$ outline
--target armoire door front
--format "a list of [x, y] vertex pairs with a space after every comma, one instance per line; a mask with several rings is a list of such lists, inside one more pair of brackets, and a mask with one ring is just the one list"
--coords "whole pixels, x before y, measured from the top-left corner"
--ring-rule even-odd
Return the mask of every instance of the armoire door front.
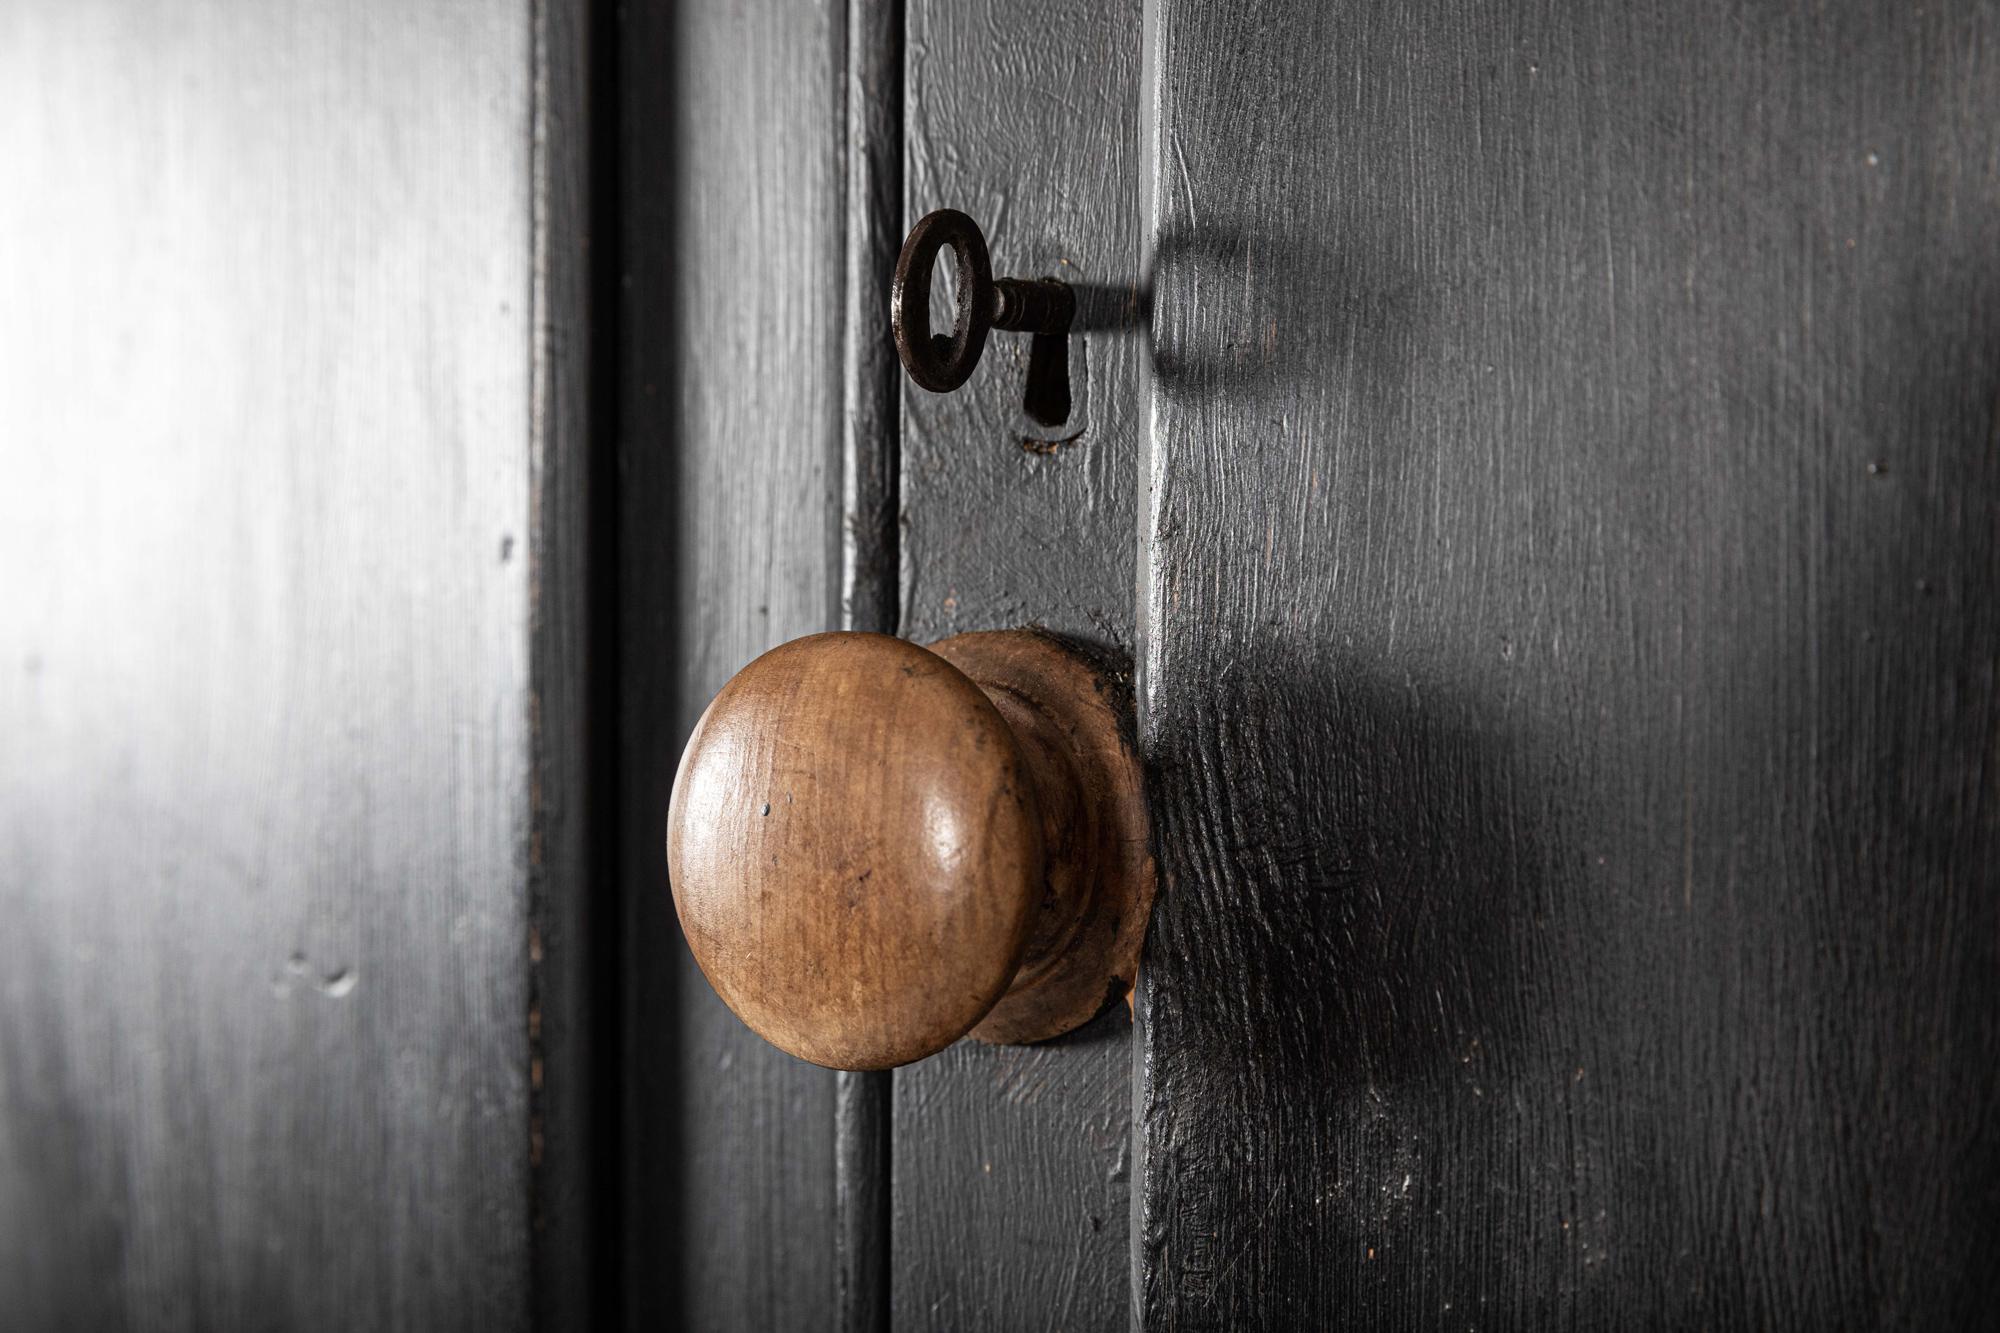
[[[1105, 1328], [1967, 1326], [1995, 1297], [1996, 829], [1993, 796], [2000, 213], [1998, 12], [1868, 4], [1516, 5], [853, 2], [625, 13], [620, 60], [620, 592], [625, 953], [622, 1290], [633, 1325], [674, 1312], [704, 1327]], [[658, 849], [672, 760], [710, 696], [764, 648], [843, 625], [917, 640], [1032, 623], [1126, 658], [1151, 799], [1160, 893], [1135, 992], [1074, 1034], [1039, 1046], [960, 1045], [888, 1074], [832, 1076], [774, 1051], [731, 1017], [681, 952]], [[1023, 410], [1030, 340], [997, 335], [966, 386], [936, 395], [906, 382], [888, 344], [886, 273], [907, 228], [939, 206], [976, 219], [1001, 273], [1060, 278], [1077, 295], [1064, 421]]]

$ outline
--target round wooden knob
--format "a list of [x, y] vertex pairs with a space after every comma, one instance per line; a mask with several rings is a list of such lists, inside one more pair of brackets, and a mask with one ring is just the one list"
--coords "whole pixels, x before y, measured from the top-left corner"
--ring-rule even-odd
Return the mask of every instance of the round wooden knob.
[[729, 681], [701, 718], [680, 762], [667, 823], [667, 857], [676, 906], [695, 959], [722, 998], [754, 1030], [788, 1053], [834, 1068], [881, 1069], [927, 1056], [966, 1034], [1001, 1043], [1045, 1040], [1080, 1025], [1131, 988], [1155, 882], [1139, 765], [1120, 717], [1126, 697], [1118, 677], [1039, 631], [959, 635], [927, 649], [884, 635], [833, 632], [792, 641], [758, 658]]

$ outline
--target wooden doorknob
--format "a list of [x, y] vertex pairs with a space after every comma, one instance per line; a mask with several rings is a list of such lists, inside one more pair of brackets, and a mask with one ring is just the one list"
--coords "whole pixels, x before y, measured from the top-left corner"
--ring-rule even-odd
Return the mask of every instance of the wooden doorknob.
[[667, 854], [674, 901], [694, 957], [717, 992], [750, 1027], [784, 1051], [828, 1067], [869, 1070], [904, 1064], [940, 1050], [967, 1033], [991, 1042], [1036, 1042], [1074, 1029], [1130, 990], [1153, 895], [1154, 873], [1140, 768], [1130, 738], [1128, 696], [1119, 678], [1055, 638], [1033, 630], [964, 634], [926, 648], [880, 634], [826, 633], [786, 643], [752, 662], [727, 683], [700, 719], [680, 761], [668, 816]]

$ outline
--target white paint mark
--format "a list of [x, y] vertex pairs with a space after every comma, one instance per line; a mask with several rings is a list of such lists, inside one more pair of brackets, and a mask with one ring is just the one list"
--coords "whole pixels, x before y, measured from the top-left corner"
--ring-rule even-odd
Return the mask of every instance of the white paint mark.
[[1184, 192], [1188, 223], [1190, 227], [1198, 225], [1194, 194], [1190, 175], [1177, 131], [1171, 140], [1176, 162], [1180, 173]]

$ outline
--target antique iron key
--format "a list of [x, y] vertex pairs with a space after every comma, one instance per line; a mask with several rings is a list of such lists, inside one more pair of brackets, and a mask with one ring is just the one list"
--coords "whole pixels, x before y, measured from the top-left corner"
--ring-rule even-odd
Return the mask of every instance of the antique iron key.
[[[986, 241], [976, 223], [962, 211], [942, 209], [929, 213], [914, 226], [903, 245], [893, 277], [891, 315], [895, 343], [907, 372], [920, 387], [939, 394], [956, 389], [965, 382], [981, 357], [990, 328], [1032, 334], [1023, 405], [1029, 417], [1043, 426], [1062, 425], [1071, 411], [1067, 342], [1077, 306], [1070, 286], [1056, 279], [993, 278]], [[955, 257], [955, 316], [951, 335], [932, 332], [930, 317], [932, 278], [937, 255], [948, 245]]]

